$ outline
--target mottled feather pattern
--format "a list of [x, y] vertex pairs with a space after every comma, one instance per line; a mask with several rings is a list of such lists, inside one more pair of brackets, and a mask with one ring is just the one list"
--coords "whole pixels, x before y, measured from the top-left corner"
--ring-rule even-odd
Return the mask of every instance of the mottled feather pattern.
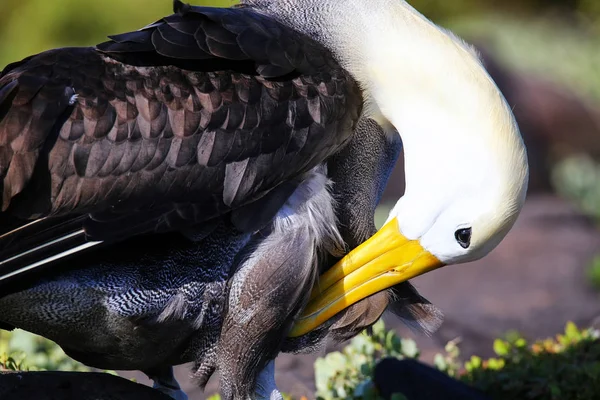
[[325, 72], [339, 68], [330, 51], [310, 38], [297, 32], [250, 7], [242, 6], [227, 8], [193, 7], [178, 7], [176, 13], [134, 32], [111, 36], [111, 41], [99, 45], [98, 49], [110, 53], [117, 58], [139, 66], [147, 63], [177, 65], [187, 69], [209, 71], [228, 69], [230, 61], [235, 61], [237, 69], [250, 74], [258, 74], [266, 78], [283, 80], [300, 75], [311, 75], [317, 72]]
[[[102, 246], [64, 258], [38, 275], [25, 275], [20, 286], [5, 280], [0, 298], [1, 324], [28, 329], [57, 341], [72, 357], [100, 368], [153, 370], [157, 367], [195, 361], [195, 376], [202, 387], [219, 367], [225, 399], [250, 396], [259, 372], [281, 350], [294, 352], [314, 348], [329, 338], [343, 340], [375, 322], [391, 300], [398, 308], [393, 310], [425, 331], [438, 322], [436, 309], [412, 290], [383, 291], [348, 308], [312, 333], [299, 338], [285, 338], [306, 301], [317, 275], [345, 252], [342, 237], [351, 249], [374, 233], [373, 213], [399, 149], [374, 123], [354, 132], [364, 102], [357, 84], [324, 47], [247, 6], [219, 9], [187, 6], [175, 0], [175, 13], [137, 31], [118, 35], [94, 48], [67, 48], [48, 51], [8, 66], [0, 75], [0, 176], [2, 208], [0, 215], [0, 276], [94, 240], [103, 241]], [[27, 255], [8, 265], [3, 261], [16, 254]]]
[[[18, 91], [0, 124], [4, 208], [10, 214], [23, 219], [52, 215], [92, 213], [84, 222], [87, 240], [116, 240], [147, 231], [169, 231], [209, 220], [257, 200], [282, 183], [308, 170], [344, 145], [350, 136], [360, 109], [360, 95], [347, 97], [348, 90], [358, 90], [349, 76], [340, 69], [278, 81], [235, 72], [236, 62], [228, 66], [233, 70], [208, 72], [183, 70], [173, 66], [142, 67], [127, 65], [89, 49], [61, 49], [43, 53], [8, 69], [0, 81], [0, 86]], [[250, 230], [243, 213], [233, 214]], [[57, 96], [61, 101], [52, 103], [48, 99]], [[20, 247], [12, 252], [28, 250]], [[42, 107], [38, 113], [32, 107]]]
[[[20, 89], [33, 73], [41, 81], [40, 69], [53, 77], [53, 87], [46, 93], [47, 85], [42, 85], [40, 93], [32, 98], [27, 92], [19, 92], [8, 114], [0, 123], [1, 150], [5, 209], [12, 198], [35, 180], [50, 180], [41, 185], [45, 192], [37, 191], [36, 214], [59, 214], [67, 212], [93, 210], [129, 201], [141, 208], [144, 199], [158, 198], [179, 203], [194, 199], [200, 203], [213, 201], [218, 194], [222, 199], [205, 211], [204, 218], [214, 216], [227, 208], [234, 208], [257, 197], [290, 176], [311, 168], [318, 161], [344, 144], [349, 134], [331, 135], [343, 124], [348, 126], [340, 132], [351, 132], [354, 116], [334, 110], [347, 110], [343, 87], [338, 80], [348, 80], [347, 76], [332, 77], [319, 74], [283, 82], [272, 82], [261, 77], [228, 72], [189, 72], [173, 67], [140, 68], [127, 66], [100, 56], [92, 49], [52, 51], [36, 58], [33, 67], [27, 64], [3, 77], [0, 85], [17, 80]], [[36, 121], [36, 114], [55, 116], [68, 108], [69, 88], [79, 95], [66, 121], [57, 128], [57, 137], [51, 138], [53, 119]], [[51, 145], [47, 154], [47, 166], [37, 166], [45, 171], [35, 176], [31, 175], [44, 145]], [[62, 91], [64, 104], [50, 106], [44, 98], [56, 95], [56, 91]], [[237, 169], [235, 178], [231, 179], [226, 171], [241, 163], [245, 166]], [[22, 217], [31, 217], [32, 207], [21, 211], [16, 203], [15, 208]], [[84, 73], [97, 64], [99, 75]], [[38, 105], [43, 108], [39, 113], [32, 110]]]
[[[343, 245], [337, 226], [326, 168], [319, 166], [307, 175], [277, 214], [271, 226], [253, 237], [235, 274], [230, 281], [227, 311], [222, 326], [218, 356], [222, 376], [221, 389], [225, 399], [244, 398], [255, 389], [256, 377], [269, 361], [277, 356], [295, 319], [307, 302], [318, 271], [318, 267], [325, 259], [324, 255], [339, 252]], [[202, 381], [206, 380], [201, 371], [197, 374]]]
[[[203, 347], [195, 346], [186, 347], [189, 340], [197, 340], [198, 329], [209, 329], [221, 315], [227, 292], [226, 288], [235, 256], [249, 240], [249, 234], [242, 234], [229, 224], [221, 223], [202, 241], [194, 242], [180, 238], [175, 234], [133, 238], [113, 246], [111, 251], [99, 250], [91, 251], [88, 257], [78, 257], [71, 260], [71, 268], [59, 271], [26, 290], [0, 297], [0, 314], [4, 322], [35, 332], [58, 342], [69, 352], [74, 352], [80, 361], [110, 369], [145, 369], [165, 363], [178, 364], [195, 360], [211, 347], [217, 345], [218, 335], [204, 336]], [[74, 336], [71, 327], [77, 327], [78, 335]], [[179, 335], [171, 335], [174, 329]]]
[[[189, 12], [175, 14], [141, 31], [119, 36], [97, 48], [66, 48], [45, 52], [8, 66], [0, 77], [0, 181], [3, 189], [0, 240], [0, 275], [17, 272], [19, 285], [11, 278], [2, 282], [0, 304], [4, 324], [22, 327], [57, 340], [72, 357], [101, 368], [143, 369], [195, 360], [200, 385], [219, 367], [219, 338], [227, 301], [227, 283], [239, 248], [227, 248], [214, 228], [224, 224], [241, 236], [224, 236], [235, 246], [244, 246], [249, 233], [265, 228], [307, 173], [341, 148], [350, 140], [362, 106], [361, 94], [353, 78], [333, 62], [328, 52], [310, 40], [299, 40], [297, 34], [248, 9], [226, 11], [186, 8]], [[22, 269], [92, 241], [104, 241], [101, 248], [86, 250], [25, 274]], [[256, 365], [243, 367], [244, 381], [229, 380], [225, 385], [243, 391], [252, 388]], [[302, 228], [302, 243], [315, 243], [314, 233]], [[292, 322], [289, 309], [281, 315], [287, 330]], [[7, 264], [1, 262], [17, 254], [27, 254]], [[16, 304], [32, 304], [24, 314]], [[310, 249], [303, 267], [312, 266]], [[203, 41], [189, 41], [189, 31]], [[228, 254], [213, 253], [216, 246]], [[281, 53], [283, 43], [290, 52]], [[262, 259], [252, 267], [261, 268]], [[139, 234], [169, 231], [155, 235]]]

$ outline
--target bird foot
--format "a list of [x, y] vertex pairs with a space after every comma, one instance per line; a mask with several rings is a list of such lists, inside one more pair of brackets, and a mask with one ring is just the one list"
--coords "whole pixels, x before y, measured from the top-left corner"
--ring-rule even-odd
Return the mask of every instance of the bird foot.
[[161, 385], [155, 383], [153, 387], [154, 388], [159, 391], [165, 394], [175, 400], [188, 400], [188, 396], [186, 394], [183, 390]]
[[172, 367], [160, 367], [149, 371], [144, 371], [149, 378], [154, 381], [153, 388], [165, 394], [175, 400], [188, 400], [188, 397], [184, 391], [180, 387], [174, 376]]
[[255, 396], [253, 400], [283, 400], [283, 396], [277, 388], [276, 386], [274, 374], [275, 368], [274, 370], [275, 364], [273, 359], [267, 365], [259, 374], [257, 380], [255, 392]]

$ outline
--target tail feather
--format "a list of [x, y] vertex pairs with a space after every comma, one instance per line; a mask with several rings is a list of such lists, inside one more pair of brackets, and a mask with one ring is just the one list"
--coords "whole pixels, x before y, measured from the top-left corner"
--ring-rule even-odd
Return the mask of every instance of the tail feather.
[[[39, 270], [45, 266], [86, 249], [100, 245], [103, 241], [88, 241], [83, 227], [84, 215], [76, 217], [48, 218], [40, 219], [20, 225], [0, 234], [0, 293], [4, 292], [3, 286], [18, 276], [24, 276]], [[4, 227], [13, 225], [6, 217], [0, 221]]]
[[400, 318], [409, 328], [418, 333], [424, 333], [429, 336], [436, 332], [441, 325], [444, 317], [442, 311], [418, 293], [416, 289], [408, 282], [404, 282], [395, 286], [389, 290], [390, 301], [388, 310]]
[[68, 215], [52, 216], [51, 192], [52, 184], [48, 170], [50, 153], [58, 137], [60, 129], [75, 109], [74, 69], [81, 65], [89, 66], [92, 71], [101, 60], [93, 48], [66, 48], [52, 50], [31, 56], [7, 66], [0, 73], [0, 296], [13, 289], [15, 278], [23, 276], [31, 277], [30, 272], [40, 271], [42, 267], [88, 248], [102, 244], [101, 239], [90, 238], [84, 225], [88, 215]]

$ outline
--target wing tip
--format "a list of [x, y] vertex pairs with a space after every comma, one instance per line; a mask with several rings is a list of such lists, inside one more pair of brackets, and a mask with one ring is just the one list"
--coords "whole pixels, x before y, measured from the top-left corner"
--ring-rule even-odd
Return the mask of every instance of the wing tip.
[[0, 105], [4, 103], [10, 96], [18, 86], [18, 81], [16, 80], [12, 80], [7, 84], [0, 87]]
[[12, 101], [17, 94], [18, 90], [17, 90], [19, 85], [18, 80], [14, 79], [6, 84], [0, 86], [0, 122], [5, 116], [11, 107]]
[[192, 7], [190, 4], [185, 3], [180, 0], [174, 0], [173, 3], [173, 13], [182, 15], [190, 11]]
[[443, 323], [444, 315], [442, 311], [436, 306], [420, 295], [414, 287], [409, 282], [405, 282], [394, 287], [389, 291], [390, 299], [388, 310], [402, 320], [404, 324], [416, 333], [422, 333], [429, 337], [435, 333]]

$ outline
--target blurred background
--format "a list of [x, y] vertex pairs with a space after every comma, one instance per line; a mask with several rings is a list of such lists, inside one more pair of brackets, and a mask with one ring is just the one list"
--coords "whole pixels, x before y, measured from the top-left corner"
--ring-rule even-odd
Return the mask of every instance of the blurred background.
[[[456, 32], [479, 49], [492, 75], [514, 109], [528, 148], [531, 167], [531, 185], [526, 206], [515, 228], [495, 251], [480, 262], [445, 268], [414, 280], [422, 294], [444, 311], [446, 317], [443, 326], [432, 338], [414, 336], [392, 318], [386, 318], [387, 326], [397, 330], [402, 336], [414, 337], [426, 362], [432, 362], [435, 354], [443, 350], [446, 343], [459, 338], [463, 357], [491, 355], [493, 339], [514, 329], [529, 339], [549, 337], [561, 331], [569, 320], [581, 326], [593, 326], [600, 315], [600, 239], [598, 220], [600, 214], [600, 50], [600, 2], [596, 0], [506, 0], [502, 2], [481, 0], [411, 0], [411, 4], [435, 22]], [[107, 35], [135, 30], [171, 12], [171, 0], [0, 0], [0, 69], [9, 63], [50, 48], [68, 46], [91, 45], [104, 41]], [[314, 397], [313, 365], [316, 356], [282, 356], [278, 361], [278, 383], [285, 391]], [[390, 206], [403, 192], [403, 170], [399, 161], [378, 212], [379, 224], [385, 219]], [[21, 334], [0, 336], [0, 352], [10, 347], [20, 346], [47, 357], [37, 363], [50, 363], [45, 345]], [[180, 368], [178, 373], [192, 399], [204, 396], [187, 381], [188, 369]], [[229, 0], [196, 1], [192, 4], [226, 6], [235, 3]], [[60, 360], [64, 368], [76, 368], [58, 356], [50, 356]], [[216, 382], [212, 382], [206, 394], [216, 392]], [[146, 383], [142, 375], [128, 374]]]

